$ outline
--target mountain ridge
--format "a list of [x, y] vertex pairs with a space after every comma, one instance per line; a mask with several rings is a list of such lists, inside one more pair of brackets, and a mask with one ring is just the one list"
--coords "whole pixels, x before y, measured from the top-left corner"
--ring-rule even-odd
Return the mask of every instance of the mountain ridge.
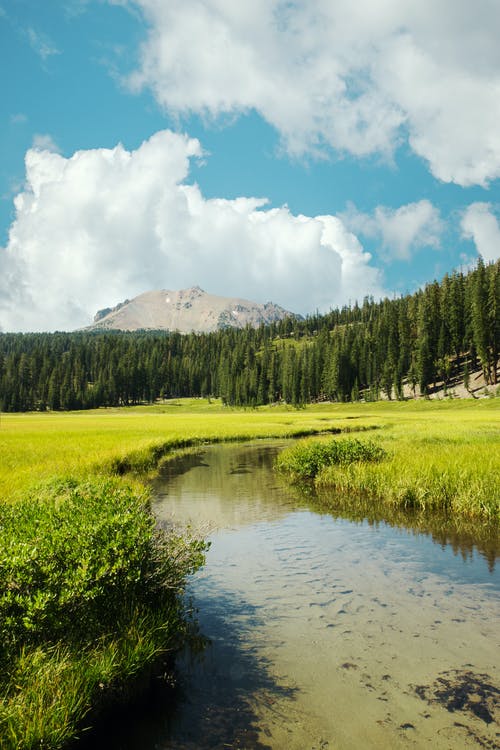
[[176, 291], [163, 289], [147, 291], [131, 299], [127, 299], [111, 308], [104, 308], [96, 312], [93, 323], [84, 330], [156, 330], [177, 331], [183, 333], [206, 333], [228, 328], [244, 328], [248, 325], [253, 327], [274, 322], [289, 317], [300, 320], [302, 316], [287, 310], [272, 302], [262, 304], [238, 297], [224, 297], [207, 293], [197, 285], [186, 289]]

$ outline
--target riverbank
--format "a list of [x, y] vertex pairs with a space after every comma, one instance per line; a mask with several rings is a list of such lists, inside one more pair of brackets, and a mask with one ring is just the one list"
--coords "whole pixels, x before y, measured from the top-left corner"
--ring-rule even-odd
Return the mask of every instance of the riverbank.
[[469, 407], [454, 408], [445, 404], [438, 408], [414, 409], [410, 414], [401, 410], [401, 420], [393, 419], [377, 432], [375, 441], [359, 441], [340, 438], [301, 441], [280, 455], [278, 463], [280, 470], [294, 481], [303, 480], [312, 481], [325, 499], [325, 491], [356, 497], [371, 498], [397, 508], [444, 513], [455, 519], [471, 519], [479, 523], [498, 523], [500, 519], [500, 492], [498, 481], [500, 470], [500, 402], [496, 399], [481, 402]]
[[45, 479], [68, 474], [80, 478], [97, 475], [128, 474], [128, 482], [136, 475], [143, 481], [145, 473], [154, 471], [160, 458], [177, 449], [207, 442], [273, 437], [288, 437], [312, 434], [326, 430], [378, 426], [384, 418], [371, 410], [355, 411], [327, 404], [299, 409], [283, 406], [248, 409], [224, 408], [219, 401], [203, 399], [182, 399], [151, 406], [69, 412], [2, 414], [0, 418], [0, 496], [6, 499], [20, 497], [27, 488]]
[[84, 481], [56, 479], [16, 502], [0, 506], [0, 663], [1, 667], [0, 744], [3, 750], [38, 748], [60, 748], [76, 737], [90, 711], [95, 718], [109, 703], [127, 696], [131, 684], [149, 664], [180, 645], [186, 625], [182, 595], [185, 578], [203, 564], [203, 542], [160, 532], [150, 511], [147, 492], [139, 493], [116, 478], [95, 478]]
[[154, 406], [72, 413], [0, 415], [0, 481], [3, 521], [1, 580], [4, 648], [0, 708], [0, 737], [4, 750], [41, 747], [61, 748], [81, 729], [84, 718], [93, 707], [125, 690], [131, 679], [163, 652], [174, 647], [184, 625], [180, 595], [185, 577], [201, 563], [202, 550], [199, 542], [157, 535], [143, 486], [162, 462], [179, 450], [204, 443], [267, 437], [288, 437], [325, 432], [373, 430], [370, 435], [395, 453], [413, 441], [413, 449], [400, 454], [410, 466], [422, 452], [430, 462], [451, 449], [458, 470], [464, 455], [474, 474], [468, 475], [474, 483], [482, 474], [493, 480], [498, 474], [500, 400], [351, 404], [321, 404], [298, 410], [283, 406], [246, 410], [228, 409], [217, 402], [202, 399], [168, 402]]

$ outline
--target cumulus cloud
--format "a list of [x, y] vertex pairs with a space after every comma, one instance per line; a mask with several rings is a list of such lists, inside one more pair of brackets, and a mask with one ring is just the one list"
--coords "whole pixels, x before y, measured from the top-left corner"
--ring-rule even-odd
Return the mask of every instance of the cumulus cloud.
[[485, 261], [497, 261], [500, 257], [500, 227], [497, 218], [492, 211], [492, 207], [490, 203], [477, 202], [472, 204], [467, 208], [462, 217], [461, 225], [463, 236], [474, 241], [478, 253], [482, 256]]
[[387, 259], [410, 260], [414, 251], [423, 247], [439, 248], [441, 232], [445, 229], [438, 210], [427, 199], [414, 203], [407, 204], [396, 209], [378, 205], [372, 214], [360, 213], [353, 204], [349, 204], [347, 211], [342, 216], [343, 220], [350, 229], [358, 234], [378, 240], [381, 246], [382, 254]]
[[39, 330], [70, 329], [90, 323], [96, 310], [153, 288], [179, 289], [198, 284], [213, 294], [241, 296], [263, 302], [271, 300], [292, 310], [307, 313], [318, 308], [324, 310], [367, 294], [381, 295], [381, 278], [355, 236], [335, 216], [295, 216], [286, 208], [266, 208], [266, 200], [243, 197], [233, 200], [205, 199], [197, 185], [188, 181], [190, 161], [204, 157], [199, 141], [165, 130], [152, 136], [133, 152], [121, 147], [76, 152], [70, 159], [48, 150], [30, 149], [26, 155], [26, 187], [15, 199], [16, 217], [10, 229], [8, 246], [0, 251], [0, 326], [5, 330]]
[[220, 0], [132, 0], [148, 21], [149, 32], [140, 52], [140, 66], [128, 80], [133, 89], [150, 88], [163, 108], [176, 115], [200, 112], [209, 117], [255, 109], [280, 132], [287, 148], [292, 154], [315, 153], [333, 149], [359, 156], [378, 154], [389, 159], [405, 139], [416, 154], [426, 160], [433, 174], [439, 179], [464, 185], [483, 185], [500, 176], [500, 45], [500, 7], [495, 0], [438, 0], [432, 3], [418, 3], [413, 0], [334, 0], [297, 0], [291, 3], [280, 0], [256, 0], [241, 2]]

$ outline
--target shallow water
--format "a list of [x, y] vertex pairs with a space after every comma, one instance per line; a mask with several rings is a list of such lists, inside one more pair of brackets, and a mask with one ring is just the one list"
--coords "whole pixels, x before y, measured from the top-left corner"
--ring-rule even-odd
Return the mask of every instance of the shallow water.
[[177, 664], [181, 689], [173, 708], [171, 696], [161, 695], [125, 722], [123, 716], [102, 745], [115, 750], [234, 748], [305, 750], [376, 748], [494, 748], [500, 745], [499, 704], [500, 577], [494, 540], [476, 546], [469, 537], [462, 542], [453, 534], [453, 546], [443, 542], [443, 531], [431, 535], [381, 521], [353, 520], [317, 512], [271, 470], [278, 443], [212, 446], [171, 466], [155, 487], [154, 511], [165, 525], [190, 523], [211, 539], [206, 565], [189, 584], [202, 633], [210, 641], [200, 655], [186, 652]]

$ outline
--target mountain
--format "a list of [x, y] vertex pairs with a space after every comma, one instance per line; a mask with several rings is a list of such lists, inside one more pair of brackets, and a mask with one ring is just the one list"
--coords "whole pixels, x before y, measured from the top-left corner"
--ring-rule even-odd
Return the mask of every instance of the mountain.
[[133, 330], [144, 329], [178, 331], [182, 333], [199, 332], [210, 332], [230, 327], [243, 328], [249, 325], [254, 327], [289, 317], [301, 320], [301, 315], [296, 315], [271, 302], [260, 304], [243, 299], [223, 297], [209, 294], [197, 286], [180, 291], [160, 290], [146, 292], [130, 300], [126, 300], [112, 308], [107, 308], [98, 311], [94, 318], [94, 323], [86, 330]]

